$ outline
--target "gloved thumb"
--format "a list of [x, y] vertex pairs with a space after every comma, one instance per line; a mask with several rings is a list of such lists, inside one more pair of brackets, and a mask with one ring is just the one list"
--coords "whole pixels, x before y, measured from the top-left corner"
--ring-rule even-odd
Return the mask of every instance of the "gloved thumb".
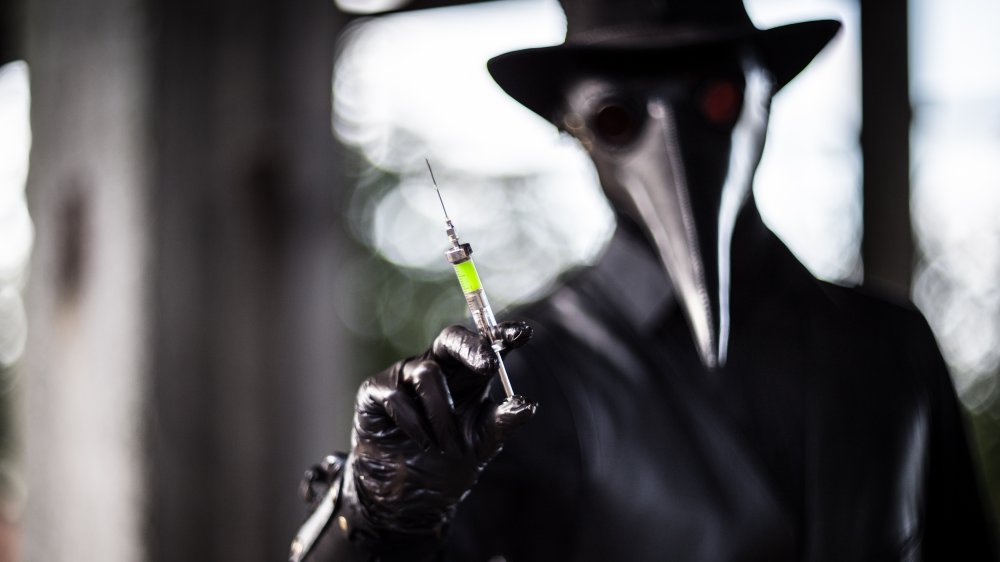
[[487, 444], [483, 453], [489, 458], [496, 454], [502, 447], [504, 442], [522, 425], [532, 418], [537, 408], [537, 404], [519, 395], [515, 395], [501, 403], [493, 406], [486, 423], [485, 431]]
[[532, 337], [533, 333], [533, 329], [527, 322], [521, 321], [505, 321], [498, 324], [497, 328], [499, 337], [505, 344], [504, 356], [509, 350], [518, 348], [526, 344]]

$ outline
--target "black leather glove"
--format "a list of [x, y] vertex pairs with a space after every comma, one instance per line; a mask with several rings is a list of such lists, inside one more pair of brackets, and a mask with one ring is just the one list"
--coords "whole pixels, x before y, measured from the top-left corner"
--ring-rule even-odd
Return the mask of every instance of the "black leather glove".
[[[500, 450], [509, 434], [533, 415], [536, 405], [517, 395], [498, 405], [488, 397], [488, 387], [498, 368], [498, 360], [485, 338], [460, 326], [452, 326], [443, 330], [426, 353], [400, 362], [362, 383], [357, 396], [351, 450], [346, 465], [341, 496], [339, 525], [350, 540], [382, 560], [400, 559], [417, 560], [434, 557], [459, 501], [467, 494], [486, 465]], [[523, 345], [531, 336], [531, 328], [524, 322], [504, 322], [498, 327], [508, 350]]]

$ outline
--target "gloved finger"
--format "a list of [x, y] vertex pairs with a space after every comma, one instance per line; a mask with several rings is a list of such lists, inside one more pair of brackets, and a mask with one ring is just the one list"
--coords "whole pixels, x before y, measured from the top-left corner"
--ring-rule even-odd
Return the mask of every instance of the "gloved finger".
[[441, 331], [432, 344], [430, 352], [433, 359], [446, 367], [458, 367], [485, 377], [498, 369], [498, 361], [486, 338], [459, 325], [452, 325]]
[[364, 435], [381, 436], [390, 434], [398, 427], [385, 411], [384, 405], [387, 395], [395, 386], [396, 377], [390, 370], [365, 380], [360, 386], [357, 393], [355, 405], [355, 428]]
[[402, 431], [419, 445], [421, 449], [426, 451], [437, 444], [425, 427], [423, 418], [414, 400], [402, 388], [387, 389], [382, 400], [382, 405], [386, 413], [396, 425]]
[[436, 363], [429, 361], [421, 361], [417, 363], [410, 363], [403, 370], [403, 382], [413, 388], [415, 394], [421, 403], [435, 440], [443, 452], [460, 452], [460, 442], [453, 401], [444, 374]]
[[519, 348], [528, 342], [531, 338], [533, 333], [533, 329], [527, 322], [521, 321], [506, 321], [498, 323], [497, 328], [500, 338], [505, 344], [505, 354], [507, 350]]
[[[496, 358], [487, 339], [479, 334], [459, 325], [453, 325], [444, 329], [433, 342], [431, 352], [434, 359], [446, 365], [457, 365], [480, 374], [489, 374], [498, 368]], [[504, 344], [505, 351], [518, 348], [531, 339], [533, 331], [530, 325], [522, 321], [505, 321], [497, 324], [497, 333]]]
[[532, 418], [537, 408], [537, 403], [528, 400], [520, 395], [516, 395], [499, 404], [489, 404], [485, 417], [480, 448], [478, 452], [481, 459], [489, 459], [501, 449], [503, 444], [515, 430]]

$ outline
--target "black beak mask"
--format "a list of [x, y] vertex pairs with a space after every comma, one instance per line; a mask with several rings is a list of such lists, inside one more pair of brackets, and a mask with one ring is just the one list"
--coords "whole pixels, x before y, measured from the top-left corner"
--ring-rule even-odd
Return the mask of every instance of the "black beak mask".
[[655, 77], [599, 75], [581, 77], [570, 84], [565, 92], [566, 107], [561, 126], [579, 139], [593, 158], [604, 190], [619, 214], [638, 225], [654, 248], [671, 281], [691, 329], [703, 363], [710, 369], [725, 365], [729, 338], [730, 252], [735, 221], [750, 192], [754, 174], [762, 153], [774, 84], [768, 72], [751, 58], [734, 56], [729, 60], [673, 72], [660, 70]]

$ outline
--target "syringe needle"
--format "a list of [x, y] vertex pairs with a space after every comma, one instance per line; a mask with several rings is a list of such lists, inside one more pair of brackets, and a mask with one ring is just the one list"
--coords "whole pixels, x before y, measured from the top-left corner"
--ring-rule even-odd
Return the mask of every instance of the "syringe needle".
[[514, 393], [511, 385], [507, 371], [502, 358], [500, 350], [494, 349], [498, 362], [498, 372], [500, 381], [506, 396], [508, 399], [513, 397]]
[[450, 219], [446, 210], [445, 205], [434, 175], [430, 164], [429, 159], [425, 158], [425, 162], [427, 166], [430, 173], [431, 178], [438, 196], [446, 221], [450, 223]]

